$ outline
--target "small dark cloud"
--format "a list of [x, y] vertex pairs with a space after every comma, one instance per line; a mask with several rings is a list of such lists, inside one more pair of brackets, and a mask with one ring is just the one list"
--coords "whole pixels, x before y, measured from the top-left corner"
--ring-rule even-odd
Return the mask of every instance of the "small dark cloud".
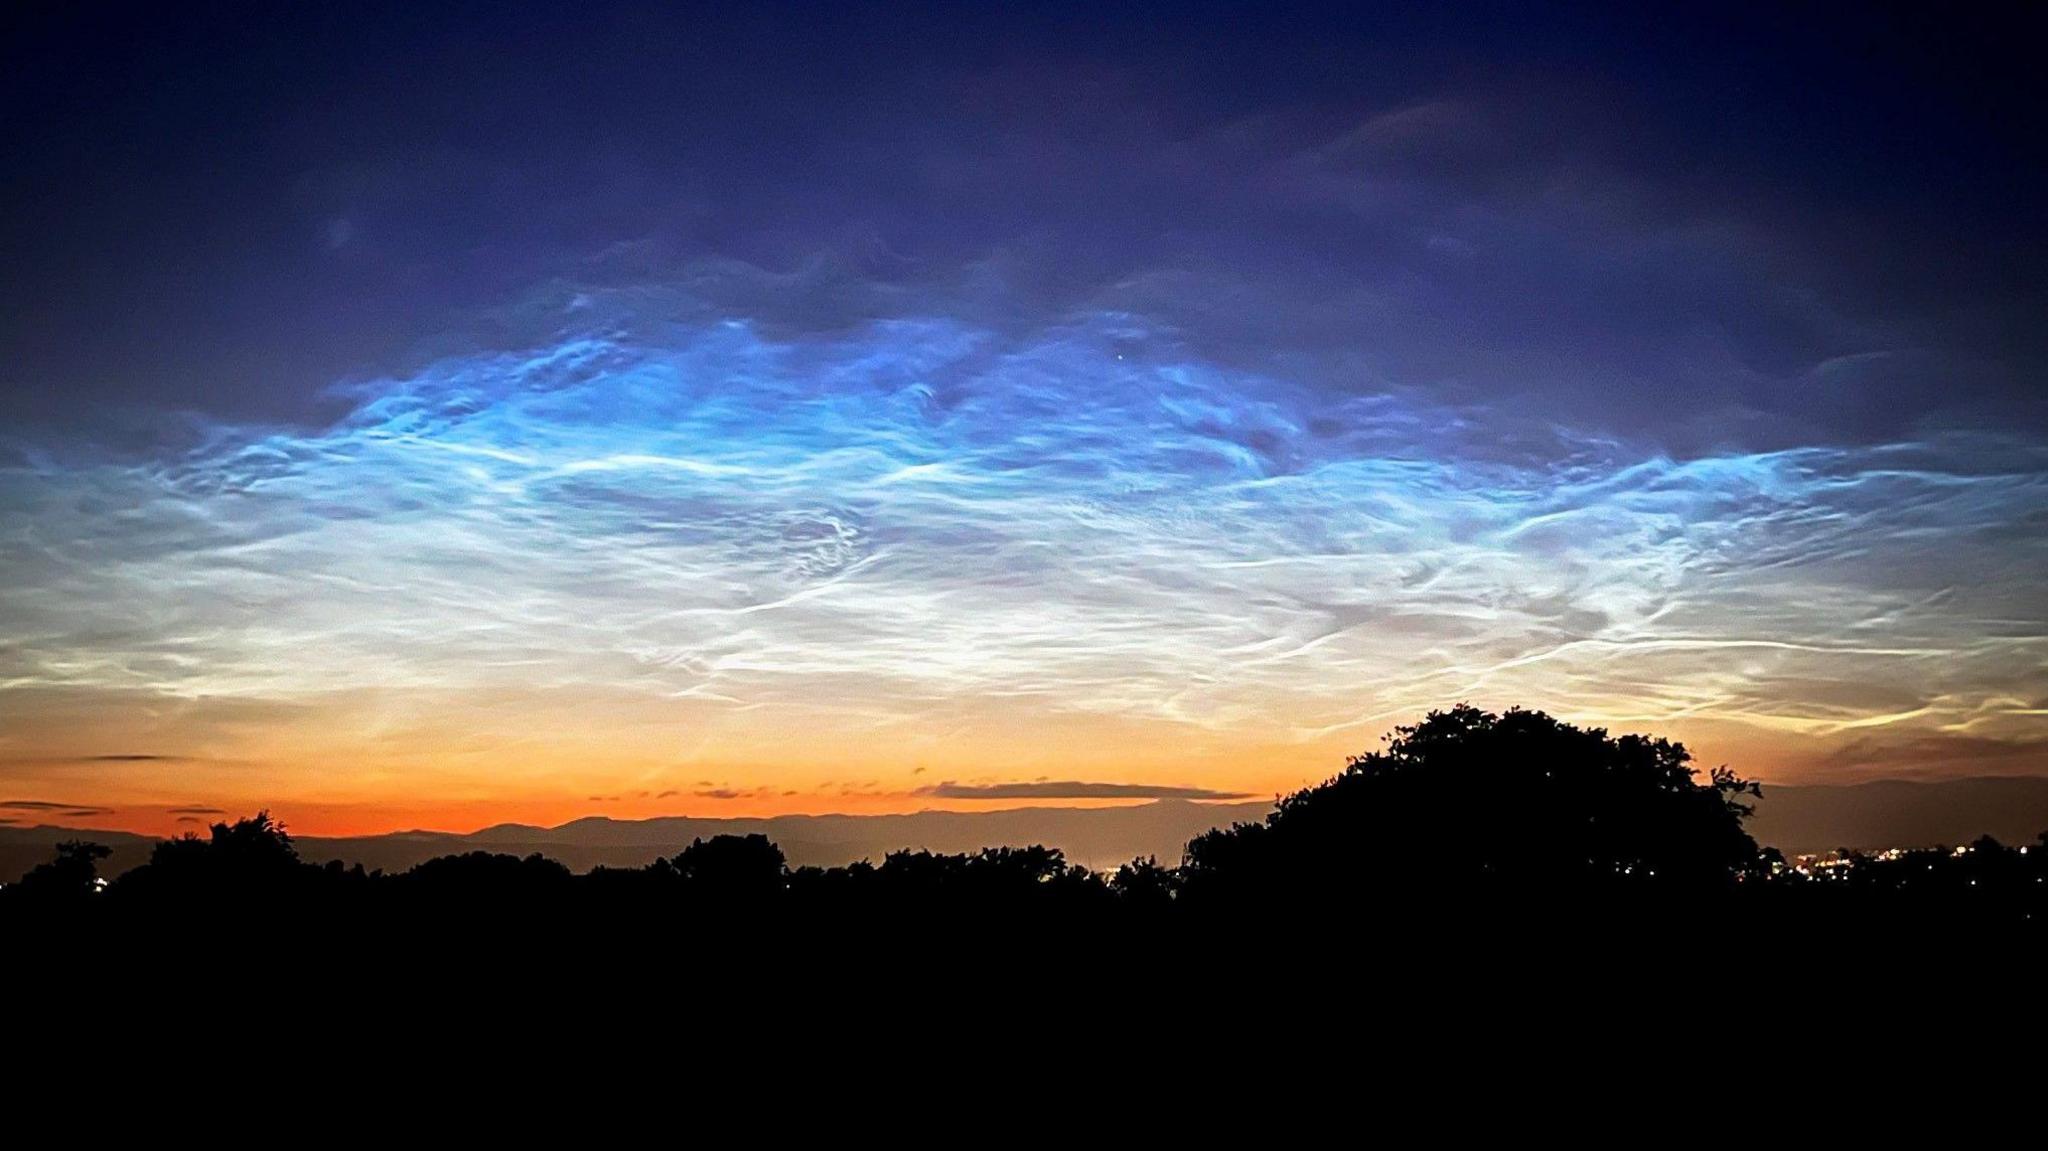
[[917, 790], [916, 794], [938, 798], [959, 799], [1149, 799], [1230, 800], [1251, 798], [1250, 793], [1228, 792], [1204, 788], [1076, 781], [1042, 781], [980, 785], [973, 785], [947, 781]]
[[178, 816], [175, 822], [180, 823], [185, 823], [200, 824], [206, 822], [199, 817], [190, 815]]
[[180, 756], [145, 753], [112, 753], [86, 757], [86, 762], [153, 762], [178, 761], [184, 758]]
[[182, 806], [166, 808], [167, 813], [175, 815], [194, 816], [225, 815], [228, 813], [223, 809], [214, 807], [196, 806]]
[[50, 801], [30, 800], [0, 800], [0, 809], [10, 809], [28, 811], [68, 811], [80, 808], [80, 805]]
[[726, 800], [738, 798], [742, 793], [734, 789], [728, 788], [712, 788], [699, 790], [693, 793], [698, 797]]
[[655, 798], [660, 799], [664, 799], [674, 797], [682, 793], [677, 790], [671, 789], [660, 792]]

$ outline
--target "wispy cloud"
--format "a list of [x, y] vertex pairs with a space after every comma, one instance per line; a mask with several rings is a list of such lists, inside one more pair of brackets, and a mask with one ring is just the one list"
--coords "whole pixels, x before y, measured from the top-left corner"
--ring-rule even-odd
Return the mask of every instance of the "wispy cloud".
[[938, 798], [976, 800], [1051, 799], [1150, 799], [1225, 800], [1253, 798], [1249, 793], [1223, 791], [1197, 787], [1128, 784], [1076, 781], [1045, 781], [975, 785], [947, 781], [918, 789], [917, 794]]
[[1406, 717], [1450, 700], [1519, 701], [1617, 722], [1703, 718], [1820, 737], [1885, 724], [1903, 733], [2013, 739], [2040, 731], [2048, 626], [2036, 570], [2048, 570], [2048, 451], [2023, 439], [1953, 430], [1895, 442], [1692, 455], [1394, 388], [1337, 392], [1205, 361], [1175, 335], [1129, 313], [1091, 312], [1022, 335], [937, 316], [869, 323], [831, 336], [774, 338], [741, 320], [680, 324], [654, 337], [620, 335], [599, 295], [565, 312], [578, 331], [533, 350], [447, 359], [412, 377], [351, 386], [352, 414], [319, 432], [222, 425], [175, 459], [19, 457], [0, 468], [11, 561], [0, 610], [0, 683], [25, 688], [305, 704], [366, 692], [436, 691], [458, 723], [463, 701], [539, 686], [705, 706], [743, 729], [753, 708], [838, 715], [854, 726], [915, 725], [934, 712], [1141, 717], [1214, 740], [1313, 739]]
[[[1231, 788], [1314, 774], [1385, 726], [1449, 701], [1545, 706], [1583, 720], [1767, 737], [1829, 771], [1903, 754], [1935, 773], [2048, 736], [2048, 407], [2039, 299], [2013, 270], [2040, 266], [2035, 189], [1997, 130], [1954, 132], [1955, 116], [1833, 116], [1900, 97], [1887, 53], [1769, 84], [1696, 131], [1717, 52], [1644, 43], [1623, 69], [1548, 67], [1558, 36], [1461, 38], [1289, 16], [1251, 61], [1217, 22], [1004, 35], [1001, 51], [940, 52], [915, 67], [836, 68], [842, 100], [791, 98], [821, 61], [888, 59], [914, 39], [866, 9], [811, 53], [732, 51], [692, 13], [696, 68], [605, 45], [609, 95], [519, 83], [526, 36], [456, 87], [533, 129], [507, 150], [328, 97], [314, 102], [391, 146], [290, 129], [292, 165], [221, 163], [152, 133], [165, 164], [105, 163], [89, 196], [66, 149], [22, 157], [20, 299], [49, 302], [13, 341], [0, 438], [0, 779], [14, 793], [239, 798], [260, 786], [354, 800], [538, 792], [587, 803], [850, 796], [879, 806], [932, 779], [1165, 778]], [[166, 239], [94, 273], [137, 306], [80, 287], [76, 246], [109, 202], [136, 207], [133, 231]], [[1932, 141], [1944, 162], [1874, 185], [1814, 155], [1908, 162]], [[1807, 38], [1773, 26], [1716, 42], [1743, 51], [1807, 60]], [[706, 96], [624, 107], [653, 90]]]
[[41, 814], [51, 814], [79, 818], [112, 814], [111, 809], [95, 806], [36, 800], [0, 800], [0, 809]]

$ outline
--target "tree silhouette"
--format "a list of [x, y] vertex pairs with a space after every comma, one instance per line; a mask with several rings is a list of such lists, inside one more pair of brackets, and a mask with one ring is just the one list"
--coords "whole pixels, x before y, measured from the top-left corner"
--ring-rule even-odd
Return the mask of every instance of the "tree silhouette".
[[1385, 749], [1353, 758], [1340, 776], [1283, 799], [1266, 821], [1213, 831], [1190, 842], [1183, 876], [1189, 898], [1281, 893], [1311, 897], [1367, 892], [1395, 899], [1453, 899], [1460, 894], [1514, 895], [1537, 899], [1652, 887], [1668, 893], [1724, 888], [1757, 857], [1757, 847], [1741, 826], [1758, 787], [1720, 769], [1701, 782], [1682, 744], [1566, 724], [1540, 712], [1513, 710], [1498, 715], [1463, 705], [1397, 729]]
[[81, 841], [64, 841], [56, 846], [54, 859], [30, 870], [13, 889], [20, 897], [41, 902], [65, 902], [81, 900], [98, 893], [98, 863], [111, 855], [111, 849], [100, 844]]
[[517, 909], [533, 910], [540, 902], [558, 899], [567, 894], [574, 876], [565, 865], [536, 853], [523, 857], [507, 854], [476, 851], [426, 860], [399, 877], [395, 885], [400, 899], [407, 904], [443, 909], [457, 905], [469, 910], [507, 912]]
[[157, 843], [148, 863], [125, 874], [114, 886], [114, 894], [128, 900], [169, 900], [275, 894], [320, 872], [300, 861], [287, 830], [265, 810], [231, 823], [213, 823], [208, 839], [191, 834]]
[[216, 823], [211, 826], [211, 846], [216, 857], [228, 865], [240, 869], [277, 871], [286, 869], [299, 862], [298, 854], [284, 825], [274, 820], [266, 809], [251, 817], [238, 820], [232, 824]]
[[697, 893], [729, 898], [742, 897], [762, 898], [780, 891], [785, 883], [785, 858], [780, 848], [764, 835], [756, 833], [744, 836], [724, 835], [696, 839], [669, 863], [673, 871]]
[[1119, 868], [1109, 880], [1110, 889], [1127, 905], [1154, 911], [1169, 907], [1179, 895], [1182, 885], [1182, 876], [1179, 870], [1161, 865], [1156, 858], [1148, 857], [1131, 861]]
[[1046, 929], [1079, 928], [1098, 941], [1212, 949], [1236, 942], [1265, 946], [1265, 929], [1286, 924], [1351, 928], [1363, 917], [1395, 919], [1452, 939], [1455, 926], [1635, 931], [1665, 912], [1671, 925], [1737, 926], [1755, 936], [1860, 932], [1892, 942], [1917, 937], [1989, 938], [1990, 931], [2048, 929], [2048, 834], [2032, 847], [2008, 847], [1986, 836], [1964, 846], [1792, 859], [1757, 847], [1742, 825], [1760, 788], [1723, 768], [1699, 774], [1682, 744], [1574, 726], [1535, 711], [1488, 712], [1461, 705], [1397, 730], [1381, 750], [1351, 759], [1336, 778], [1281, 799], [1268, 819], [1197, 836], [1178, 868], [1141, 858], [1107, 876], [1070, 863], [1056, 847], [995, 847], [960, 855], [908, 849], [844, 866], [790, 868], [779, 846], [761, 834], [704, 837], [644, 867], [601, 867], [581, 876], [554, 859], [477, 851], [434, 858], [398, 875], [303, 862], [287, 830], [266, 812], [157, 844], [149, 860], [94, 898], [106, 847], [72, 840], [0, 895], [0, 917], [43, 910], [85, 924], [208, 919], [225, 939], [245, 941], [285, 920], [334, 936], [343, 924], [365, 939], [400, 938], [532, 926], [531, 938], [584, 939], [591, 931], [655, 942], [714, 937], [725, 947], [794, 929], [819, 938], [915, 939], [972, 929], [994, 947], [1012, 947]]

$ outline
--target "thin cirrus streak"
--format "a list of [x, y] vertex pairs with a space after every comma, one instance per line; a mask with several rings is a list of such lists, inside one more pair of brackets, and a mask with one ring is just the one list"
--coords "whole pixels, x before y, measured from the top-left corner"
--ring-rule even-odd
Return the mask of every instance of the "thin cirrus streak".
[[[1256, 792], [1433, 705], [1521, 702], [1596, 721], [1704, 733], [1733, 749], [1768, 734], [1807, 759], [1891, 732], [1917, 749], [1943, 734], [2021, 744], [2039, 739], [2048, 693], [2042, 592], [2048, 460], [2037, 446], [1988, 434], [1675, 459], [1640, 444], [1560, 427], [1498, 435], [1505, 413], [1444, 407], [1403, 391], [1341, 396], [1206, 365], [1130, 315], [1099, 314], [1021, 339], [938, 317], [875, 323], [833, 339], [771, 339], [745, 321], [710, 323], [649, 338], [586, 331], [531, 352], [448, 359], [410, 378], [352, 387], [350, 414], [318, 432], [222, 426], [179, 455], [141, 460], [13, 452], [0, 476], [9, 580], [0, 595], [0, 702], [10, 715], [53, 699], [147, 713], [130, 726], [172, 748], [98, 759], [180, 763], [180, 782], [141, 792], [214, 801], [203, 767], [308, 753], [275, 729], [319, 730], [319, 755], [261, 786], [359, 798], [381, 788], [542, 780], [541, 761], [574, 760], [591, 779], [663, 780], [706, 763], [736, 765], [758, 793], [931, 795], [906, 773], [926, 760], [963, 795], [1004, 782], [998, 767], [1059, 763], [1043, 731], [1147, 733], [1099, 753], [1153, 784]], [[30, 732], [0, 750], [42, 753]], [[1276, 771], [1273, 748], [1301, 750]]]

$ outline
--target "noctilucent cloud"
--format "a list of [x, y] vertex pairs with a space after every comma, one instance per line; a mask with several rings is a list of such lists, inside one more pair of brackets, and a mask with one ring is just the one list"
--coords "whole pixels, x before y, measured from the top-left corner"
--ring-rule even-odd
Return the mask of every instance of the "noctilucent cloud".
[[643, 13], [582, 5], [554, 17], [459, 11], [207, 27], [158, 12], [121, 25], [42, 15], [13, 40], [6, 148], [5, 427], [0, 434], [0, 813], [163, 830], [190, 813], [268, 804], [311, 832], [687, 811], [720, 814], [1266, 796], [1325, 775], [1397, 723], [1461, 700], [1670, 735], [1768, 782], [2037, 772], [2048, 727], [2048, 437], [2044, 437], [2039, 136], [2018, 127], [2039, 84], [1992, 30], [1499, 11], [1464, 23], [1269, 9]]

